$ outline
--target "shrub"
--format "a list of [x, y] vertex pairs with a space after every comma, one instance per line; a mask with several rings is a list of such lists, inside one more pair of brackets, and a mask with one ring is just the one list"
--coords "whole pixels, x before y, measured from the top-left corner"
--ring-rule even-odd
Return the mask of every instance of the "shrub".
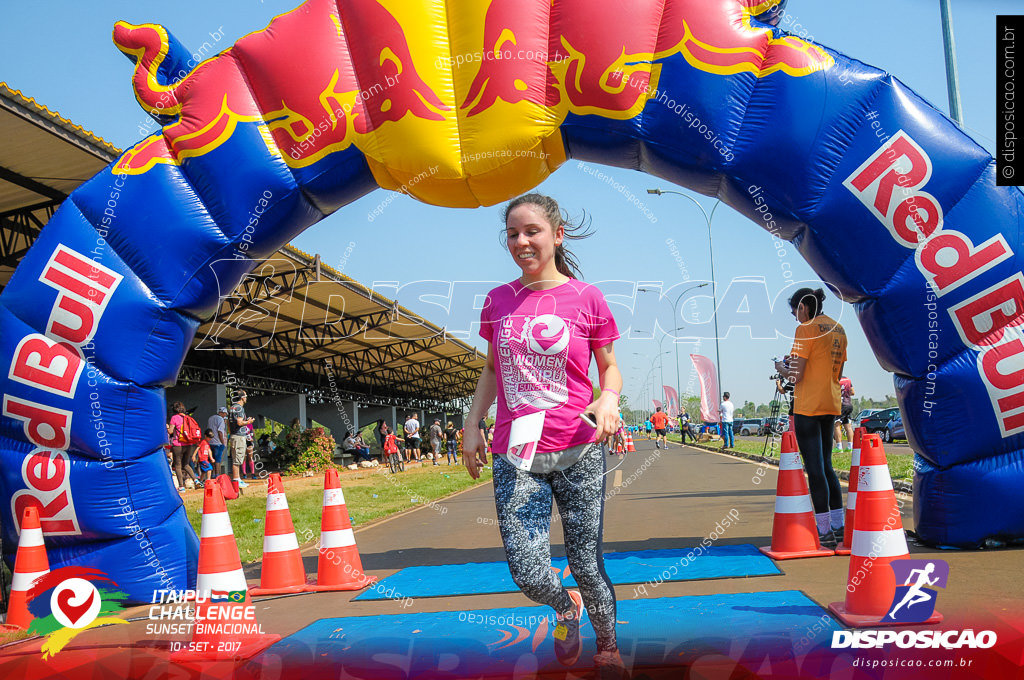
[[303, 429], [288, 427], [277, 436], [274, 457], [279, 466], [290, 474], [301, 474], [308, 471], [320, 473], [329, 468], [336, 467], [333, 461], [336, 445], [334, 438], [321, 427]]

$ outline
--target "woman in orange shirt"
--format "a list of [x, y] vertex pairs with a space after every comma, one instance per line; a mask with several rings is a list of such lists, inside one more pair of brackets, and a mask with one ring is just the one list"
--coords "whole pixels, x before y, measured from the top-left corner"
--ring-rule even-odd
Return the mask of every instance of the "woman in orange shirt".
[[777, 370], [795, 384], [793, 409], [795, 436], [804, 461], [820, 541], [823, 547], [834, 548], [843, 535], [844, 514], [841, 487], [831, 461], [833, 425], [841, 410], [841, 392], [839, 382], [847, 356], [847, 339], [843, 326], [821, 312], [825, 296], [823, 289], [800, 288], [790, 299], [791, 310], [798, 322], [790, 357], [775, 364]]

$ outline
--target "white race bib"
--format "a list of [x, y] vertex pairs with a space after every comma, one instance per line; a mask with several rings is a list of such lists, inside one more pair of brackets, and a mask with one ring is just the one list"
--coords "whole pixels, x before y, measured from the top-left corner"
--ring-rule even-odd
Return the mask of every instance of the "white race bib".
[[531, 467], [543, 429], [545, 411], [539, 411], [512, 420], [507, 456], [508, 461], [520, 470], [529, 471]]

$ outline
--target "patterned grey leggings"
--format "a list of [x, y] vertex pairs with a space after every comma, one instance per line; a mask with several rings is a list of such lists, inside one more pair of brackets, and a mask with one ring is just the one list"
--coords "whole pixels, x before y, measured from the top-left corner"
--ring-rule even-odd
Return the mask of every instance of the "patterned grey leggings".
[[571, 572], [577, 583], [596, 635], [598, 651], [617, 650], [615, 625], [616, 605], [614, 590], [604, 568], [602, 542], [604, 498], [604, 457], [598, 444], [585, 450], [577, 462], [564, 471], [536, 474], [519, 470], [499, 456], [494, 456], [493, 475], [498, 521], [512, 578], [525, 595], [533, 601], [550, 606], [558, 613], [570, 612], [574, 606], [560, 579], [551, 568], [550, 531], [553, 498], [557, 503], [562, 522], [566, 554]]

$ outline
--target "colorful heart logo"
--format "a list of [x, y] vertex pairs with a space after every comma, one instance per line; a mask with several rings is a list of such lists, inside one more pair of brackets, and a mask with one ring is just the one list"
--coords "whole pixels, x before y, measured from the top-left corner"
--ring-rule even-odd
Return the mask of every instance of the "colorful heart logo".
[[78, 594], [70, 588], [57, 593], [57, 604], [59, 609], [73, 625], [77, 624], [80, 619], [87, 613], [91, 607], [96, 596], [96, 590], [90, 590], [89, 595], [84, 604], [74, 605], [70, 602]]

